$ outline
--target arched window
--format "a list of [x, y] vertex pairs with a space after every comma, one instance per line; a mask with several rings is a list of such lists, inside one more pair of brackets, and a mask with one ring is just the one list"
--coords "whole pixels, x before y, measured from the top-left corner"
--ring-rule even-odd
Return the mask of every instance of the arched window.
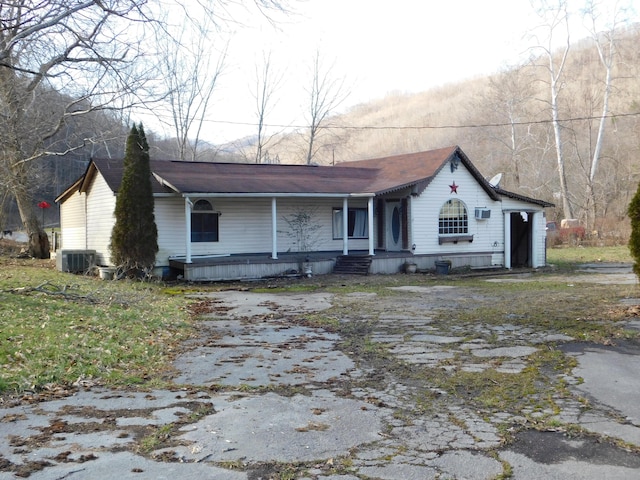
[[468, 234], [468, 214], [464, 203], [456, 199], [450, 199], [444, 203], [440, 210], [439, 217], [439, 235], [451, 235]]
[[219, 213], [214, 211], [211, 203], [207, 200], [202, 199], [195, 202], [192, 209], [191, 218], [191, 242], [217, 242], [219, 239], [218, 231], [219, 217]]

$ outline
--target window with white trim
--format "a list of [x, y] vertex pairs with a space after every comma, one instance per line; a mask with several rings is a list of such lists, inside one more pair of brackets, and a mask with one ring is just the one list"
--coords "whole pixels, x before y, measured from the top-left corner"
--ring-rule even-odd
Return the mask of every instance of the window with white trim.
[[208, 200], [200, 199], [193, 204], [191, 215], [191, 242], [219, 242], [219, 212], [214, 211], [212, 204]]
[[[348, 208], [348, 238], [352, 239], [361, 239], [368, 238], [369, 234], [368, 221], [368, 212], [366, 208]], [[332, 217], [333, 233], [333, 239], [343, 239], [343, 209], [334, 208]]]
[[440, 210], [439, 217], [439, 235], [451, 235], [468, 234], [468, 216], [467, 209], [463, 202], [457, 199], [450, 199], [444, 203]]

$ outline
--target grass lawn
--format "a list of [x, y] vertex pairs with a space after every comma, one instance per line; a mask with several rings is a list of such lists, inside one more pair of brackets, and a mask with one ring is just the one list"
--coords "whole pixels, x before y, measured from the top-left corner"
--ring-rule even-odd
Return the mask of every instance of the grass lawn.
[[582, 263], [613, 262], [617, 262], [632, 263], [633, 261], [630, 255], [628, 245], [604, 247], [561, 246], [547, 248], [547, 262], [551, 264], [562, 266], [569, 266]]
[[[104, 281], [95, 277], [81, 276], [58, 272], [50, 261], [21, 260], [0, 256], [0, 394], [15, 393], [58, 385], [68, 385], [80, 379], [92, 378], [109, 385], [160, 384], [166, 379], [171, 360], [181, 341], [194, 334], [195, 309], [184, 296], [186, 286], [167, 288], [162, 284], [124, 281]], [[548, 250], [548, 262], [569, 270], [574, 265], [587, 262], [631, 262], [627, 246], [602, 248], [582, 247], [552, 248]], [[409, 276], [364, 277], [358, 288], [370, 283], [384, 284], [419, 279]], [[323, 280], [326, 286], [330, 285], [330, 279]], [[315, 282], [309, 288], [320, 288]]]
[[75, 275], [56, 271], [52, 262], [12, 259], [0, 256], [0, 393], [40, 389], [49, 385], [70, 384], [80, 379], [92, 378], [108, 384], [128, 384], [160, 380], [178, 343], [192, 333], [190, 317], [184, 297], [164, 294], [162, 285], [127, 281], [102, 281], [95, 277]]

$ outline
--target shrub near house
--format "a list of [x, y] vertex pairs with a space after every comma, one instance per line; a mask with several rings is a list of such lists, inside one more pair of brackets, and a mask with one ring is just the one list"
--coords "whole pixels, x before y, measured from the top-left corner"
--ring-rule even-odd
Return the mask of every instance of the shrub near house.
[[548, 222], [546, 225], [547, 237], [551, 242], [552, 244], [569, 243], [574, 244], [583, 241], [586, 235], [585, 228], [579, 225], [578, 220], [572, 219], [563, 219], [559, 228], [557, 222]]

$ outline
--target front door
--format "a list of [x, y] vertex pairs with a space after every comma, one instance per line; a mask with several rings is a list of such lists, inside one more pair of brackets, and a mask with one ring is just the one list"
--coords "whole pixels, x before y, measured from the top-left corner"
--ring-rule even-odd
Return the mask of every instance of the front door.
[[386, 232], [386, 251], [401, 251], [403, 242], [402, 234], [403, 230], [402, 226], [401, 201], [391, 201], [386, 203], [385, 219], [387, 219]]

